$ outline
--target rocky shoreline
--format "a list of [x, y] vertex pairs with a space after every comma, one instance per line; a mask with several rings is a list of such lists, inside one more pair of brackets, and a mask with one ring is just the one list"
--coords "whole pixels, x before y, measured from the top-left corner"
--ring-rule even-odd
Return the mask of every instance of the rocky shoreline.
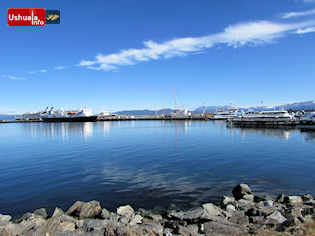
[[138, 236], [142, 235], [153, 236], [170, 236], [181, 235], [185, 236], [218, 235], [300, 235], [315, 235], [315, 201], [310, 194], [299, 196], [286, 196], [282, 194], [275, 199], [255, 195], [247, 184], [240, 184], [232, 190], [233, 197], [223, 196], [220, 204], [206, 203], [199, 207], [185, 211], [170, 209], [158, 213], [142, 209], [135, 210], [129, 205], [119, 207], [116, 212], [111, 212], [101, 207], [99, 202], [95, 201], [85, 202], [77, 201], [65, 212], [57, 207], [50, 217], [44, 208], [39, 209], [31, 213], [24, 214], [21, 218], [14, 220], [8, 215], [0, 215], [0, 236], [14, 236], [18, 235], [33, 236], [112, 236]]

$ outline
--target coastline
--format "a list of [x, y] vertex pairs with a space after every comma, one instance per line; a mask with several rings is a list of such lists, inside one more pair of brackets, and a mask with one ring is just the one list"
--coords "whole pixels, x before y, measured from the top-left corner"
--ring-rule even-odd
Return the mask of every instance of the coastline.
[[212, 203], [206, 203], [201, 206], [188, 210], [177, 210], [170, 208], [164, 211], [158, 212], [142, 209], [134, 210], [131, 205], [119, 206], [115, 213], [101, 207], [98, 201], [83, 202], [77, 201], [66, 211], [56, 207], [52, 215], [48, 215], [46, 209], [42, 208], [30, 213], [25, 213], [21, 218], [14, 220], [8, 215], [0, 215], [0, 236], [27, 235], [64, 236], [68, 235], [75, 236], [91, 235], [95, 236], [102, 235], [110, 236], [117, 235], [154, 235], [165, 236], [180, 235], [186, 236], [211, 235], [315, 235], [315, 201], [310, 194], [298, 196], [287, 196], [280, 194], [277, 198], [256, 196], [247, 184], [239, 184], [232, 191], [232, 196], [222, 196], [220, 203], [216, 205]]

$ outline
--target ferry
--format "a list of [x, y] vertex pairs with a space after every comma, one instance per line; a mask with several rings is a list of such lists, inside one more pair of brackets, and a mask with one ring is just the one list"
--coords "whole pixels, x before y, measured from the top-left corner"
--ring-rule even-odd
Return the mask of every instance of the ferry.
[[98, 116], [93, 115], [91, 110], [87, 108], [83, 108], [77, 111], [65, 111], [62, 109], [57, 111], [52, 107], [49, 111], [48, 108], [42, 113], [41, 118], [44, 122], [93, 122], [97, 120]]
[[226, 111], [218, 111], [214, 114], [212, 119], [217, 120], [226, 120], [240, 117], [243, 114], [237, 110], [239, 109], [230, 109]]
[[254, 119], [285, 119], [292, 120], [293, 118], [293, 116], [288, 113], [290, 112], [286, 111], [258, 111], [256, 112], [248, 112], [244, 114], [243, 114], [241, 118]]

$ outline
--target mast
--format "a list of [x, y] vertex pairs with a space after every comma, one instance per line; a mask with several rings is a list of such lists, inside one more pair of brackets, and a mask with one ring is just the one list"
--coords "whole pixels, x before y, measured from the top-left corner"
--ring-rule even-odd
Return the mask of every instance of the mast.
[[174, 89], [174, 109], [176, 113], [176, 86]]

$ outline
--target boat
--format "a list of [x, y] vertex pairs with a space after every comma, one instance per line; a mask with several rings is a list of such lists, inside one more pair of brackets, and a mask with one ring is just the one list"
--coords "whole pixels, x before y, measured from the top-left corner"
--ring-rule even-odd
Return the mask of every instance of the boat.
[[289, 113], [290, 112], [284, 110], [282, 111], [272, 110], [274, 111], [266, 111], [248, 112], [246, 113], [241, 116], [242, 119], [278, 119], [291, 120], [295, 118]]
[[44, 122], [93, 122], [97, 120], [98, 116], [93, 115], [91, 110], [87, 108], [83, 108], [77, 111], [65, 111], [62, 109], [58, 111], [55, 111], [53, 107], [48, 111], [47, 107], [41, 118]]
[[166, 118], [171, 119], [190, 119], [191, 117], [191, 112], [190, 112], [186, 109], [182, 110], [176, 109], [176, 110], [168, 115], [166, 115]]
[[218, 111], [214, 114], [212, 119], [217, 120], [226, 120], [240, 117], [243, 114], [237, 109], [236, 109], [232, 108], [234, 109], [230, 109], [226, 111], [223, 110], [219, 111]]
[[311, 112], [304, 112], [303, 116], [300, 117], [300, 124], [305, 125], [315, 125], [315, 111]]

